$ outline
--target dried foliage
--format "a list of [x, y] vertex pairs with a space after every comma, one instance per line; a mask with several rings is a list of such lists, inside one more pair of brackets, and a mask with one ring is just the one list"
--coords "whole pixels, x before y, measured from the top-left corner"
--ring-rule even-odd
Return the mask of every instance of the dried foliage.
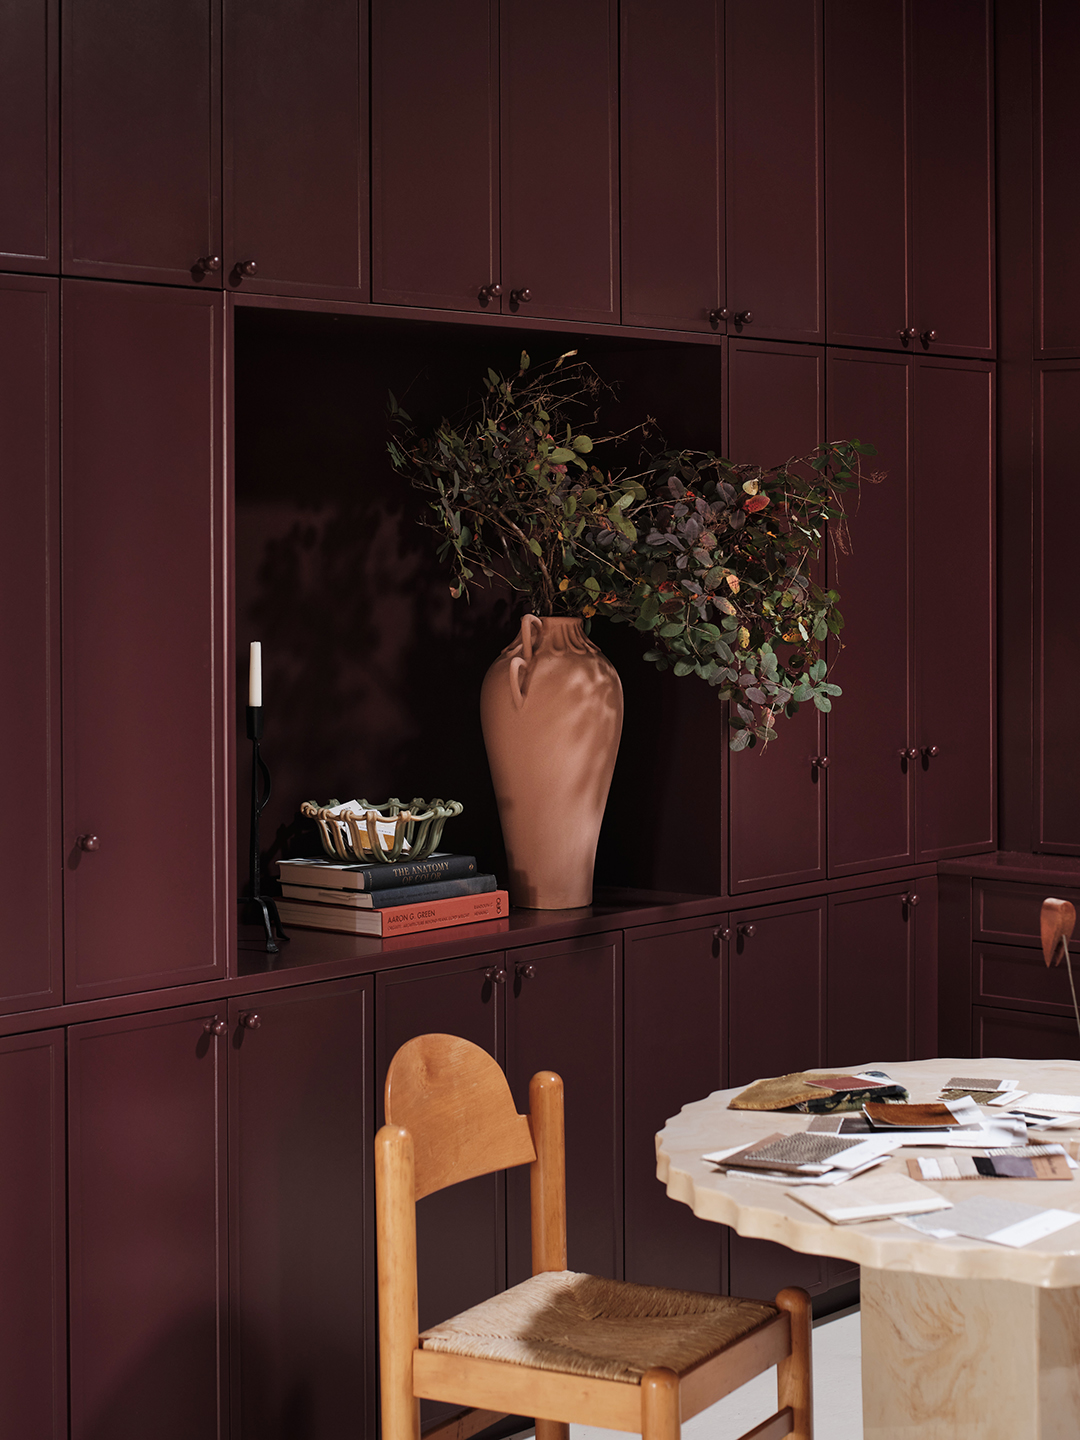
[[[455, 598], [479, 581], [500, 580], [527, 597], [536, 614], [606, 616], [639, 629], [650, 642], [644, 658], [680, 676], [697, 674], [731, 702], [731, 748], [738, 750], [774, 738], [776, 719], [808, 701], [827, 712], [840, 689], [828, 681], [823, 646], [843, 625], [836, 591], [821, 589], [813, 574], [828, 526], [838, 547], [845, 548], [843, 493], [860, 483], [860, 457], [875, 452], [861, 441], [834, 442], [771, 469], [733, 463], [708, 451], [664, 450], [646, 457], [633, 472], [614, 463], [630, 435], [648, 436], [650, 423], [619, 435], [593, 434], [606, 387], [591, 368], [571, 353], [533, 371], [524, 352], [518, 374], [506, 378], [489, 369], [481, 402], [455, 424], [444, 420], [432, 434], [422, 434], [391, 395], [391, 462], [430, 499], [430, 526], [440, 537], [439, 555], [452, 567]], [[596, 457], [606, 448], [615, 468], [605, 468]]]

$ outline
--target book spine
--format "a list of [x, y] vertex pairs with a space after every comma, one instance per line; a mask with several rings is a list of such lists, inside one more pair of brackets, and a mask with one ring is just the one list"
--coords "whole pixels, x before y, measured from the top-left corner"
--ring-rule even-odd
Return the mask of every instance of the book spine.
[[404, 905], [376, 912], [382, 920], [382, 936], [397, 935], [502, 917], [509, 915], [508, 892], [496, 890], [490, 893], [413, 905]]
[[288, 899], [308, 904], [331, 905], [365, 910], [390, 908], [433, 900], [487, 893], [498, 888], [495, 875], [482, 875], [471, 878], [443, 881], [421, 886], [396, 887], [372, 893], [314, 887], [283, 883], [283, 895]]
[[444, 857], [433, 857], [423, 861], [401, 861], [391, 865], [382, 865], [363, 872], [363, 888], [372, 891], [405, 887], [459, 879], [475, 878], [477, 874], [477, 862], [473, 855], [449, 855]]

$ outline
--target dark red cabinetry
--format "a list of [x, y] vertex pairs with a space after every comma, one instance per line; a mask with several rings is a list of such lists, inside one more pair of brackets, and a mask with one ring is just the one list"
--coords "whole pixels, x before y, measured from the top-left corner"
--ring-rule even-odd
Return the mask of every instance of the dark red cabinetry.
[[994, 232], [990, 8], [985, 0], [962, 0], [945, 8], [928, 0], [885, 0], [868, 6], [855, 0], [825, 0], [826, 249], [828, 282], [828, 338], [832, 343], [909, 349], [913, 353], [992, 355], [994, 351]]
[[0, 911], [4, 916], [4, 960], [0, 975], [0, 1012], [37, 1008], [62, 999], [62, 873], [60, 859], [60, 579], [55, 559], [59, 545], [59, 286], [56, 280], [0, 276], [0, 488], [4, 520], [0, 528], [0, 608], [6, 619], [0, 631], [0, 693], [9, 698], [0, 708], [0, 814], [4, 814], [11, 839], [0, 876]]
[[224, 501], [221, 487], [222, 297], [185, 290], [65, 281], [63, 374], [64, 738], [64, 839], [67, 999], [114, 994], [223, 975], [234, 916], [227, 882], [224, 777]]
[[177, 284], [221, 285], [221, 272], [202, 263], [220, 255], [219, 0], [165, 0], [150, 13], [138, 0], [63, 0], [63, 138], [63, 267], [66, 274]]
[[0, 1433], [26, 1440], [62, 1440], [67, 1435], [66, 1280], [64, 1037], [62, 1030], [50, 1030], [0, 1040], [0, 1148], [7, 1159], [0, 1169], [0, 1213], [4, 1218], [0, 1242]]
[[4, 138], [0, 151], [0, 270], [55, 272], [59, 269], [59, 13], [58, 0], [12, 0], [0, 14], [0, 133]]
[[368, 153], [367, 12], [364, 0], [280, 0], [269, 4], [246, 0], [226, 0], [223, 16], [224, 184], [224, 243], [222, 271], [227, 287], [351, 300], [367, 298], [368, 200]]
[[225, 1122], [227, 1036], [211, 1033], [225, 1010], [188, 1008], [73, 1027], [69, 1032], [70, 1297], [71, 1440], [135, 1440], [145, 1434], [149, 1415], [161, 1440], [189, 1440], [192, 1435], [217, 1435], [224, 1423], [222, 1382], [227, 1366], [225, 1234], [226, 1201]]
[[1075, 78], [1080, 60], [1080, 10], [1069, 0], [1041, 0], [1036, 4], [1037, 50], [1035, 61], [1035, 194], [1034, 198], [1036, 303], [1034, 345], [1044, 357], [1075, 355], [1080, 349], [1080, 292], [1076, 284], [1076, 256], [1080, 240], [1080, 196], [1076, 187], [1075, 165], [1080, 143], [1080, 120], [1075, 102]]

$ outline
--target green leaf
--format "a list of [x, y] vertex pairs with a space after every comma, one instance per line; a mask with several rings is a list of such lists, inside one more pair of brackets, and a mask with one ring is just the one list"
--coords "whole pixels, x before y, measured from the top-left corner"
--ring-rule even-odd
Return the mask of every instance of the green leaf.
[[828, 713], [832, 707], [832, 703], [828, 696], [816, 692], [813, 697], [816, 708], [821, 712]]
[[561, 446], [552, 449], [547, 457], [552, 464], [565, 464], [575, 459], [575, 455], [573, 451]]
[[810, 679], [816, 682], [823, 680], [827, 672], [827, 665], [824, 659], [818, 658], [811, 666], [809, 670]]
[[683, 632], [684, 626], [681, 621], [671, 621], [662, 625], [658, 632], [661, 637], [667, 638], [679, 635]]
[[678, 660], [674, 666], [674, 672], [676, 676], [684, 676], [691, 673], [695, 668], [694, 664], [685, 660]]
[[528, 547], [531, 552], [537, 556], [542, 558], [543, 554], [543, 550], [539, 543], [535, 538], [531, 538], [528, 543]]
[[579, 454], [587, 454], [591, 452], [593, 448], [593, 440], [587, 435], [580, 435], [573, 438], [571, 442], [572, 448]]
[[740, 728], [733, 733], [729, 741], [729, 747], [731, 751], [737, 752], [746, 749], [750, 744], [753, 737], [751, 732], [745, 728]]
[[522, 371], [526, 371], [529, 369], [531, 361], [527, 352], [523, 350], [520, 357], [519, 367]]

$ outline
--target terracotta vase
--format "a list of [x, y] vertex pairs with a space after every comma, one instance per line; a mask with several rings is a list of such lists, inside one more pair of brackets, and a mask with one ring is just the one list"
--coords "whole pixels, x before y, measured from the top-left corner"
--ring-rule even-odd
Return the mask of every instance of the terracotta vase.
[[591, 904], [595, 851], [619, 744], [623, 710], [622, 687], [614, 667], [585, 635], [579, 618], [523, 616], [519, 635], [489, 668], [481, 690], [481, 720], [509, 864], [511, 903], [528, 908], [559, 909]]

